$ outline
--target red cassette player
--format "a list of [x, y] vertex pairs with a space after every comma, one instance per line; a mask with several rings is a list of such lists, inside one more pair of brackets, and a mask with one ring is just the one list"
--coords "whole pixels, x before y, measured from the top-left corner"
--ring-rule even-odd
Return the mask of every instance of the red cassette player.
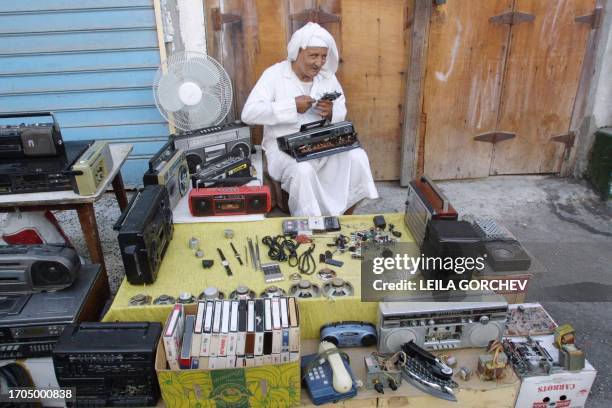
[[271, 196], [269, 186], [241, 186], [239, 187], [197, 188], [192, 189], [189, 194], [189, 205], [190, 211], [193, 216], [216, 216], [231, 215], [260, 214], [269, 212], [271, 208]]

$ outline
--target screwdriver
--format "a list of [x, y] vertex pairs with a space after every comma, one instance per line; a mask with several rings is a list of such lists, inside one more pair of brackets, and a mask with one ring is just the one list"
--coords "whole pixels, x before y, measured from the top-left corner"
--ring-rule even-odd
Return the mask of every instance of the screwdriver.
[[233, 251], [236, 258], [241, 266], [243, 265], [243, 262], [240, 255], [236, 249], [233, 243], [234, 242], [230, 242], [230, 245]]

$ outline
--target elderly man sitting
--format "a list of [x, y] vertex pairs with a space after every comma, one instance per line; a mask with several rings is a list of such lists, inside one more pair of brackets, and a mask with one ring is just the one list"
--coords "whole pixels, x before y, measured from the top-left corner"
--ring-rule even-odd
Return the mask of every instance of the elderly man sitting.
[[264, 126], [263, 148], [267, 157], [269, 175], [274, 179], [281, 182], [281, 187], [289, 193], [289, 208], [293, 216], [339, 215], [365, 198], [376, 199], [378, 195], [372, 176], [367, 155], [363, 149], [355, 149], [326, 157], [300, 162], [278, 149], [276, 138], [298, 132], [301, 125], [326, 118], [333, 123], [345, 120], [346, 113], [345, 96], [341, 96], [334, 101], [316, 100], [326, 92], [343, 92], [335, 74], [338, 66], [339, 54], [334, 40], [330, 33], [315, 23], [309, 23], [294, 33], [288, 45], [288, 59], [266, 69], [251, 92], [242, 112], [242, 122]]

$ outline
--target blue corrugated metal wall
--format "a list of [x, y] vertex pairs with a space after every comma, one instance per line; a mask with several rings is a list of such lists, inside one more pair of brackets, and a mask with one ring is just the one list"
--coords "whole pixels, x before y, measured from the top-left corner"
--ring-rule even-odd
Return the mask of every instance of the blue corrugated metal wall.
[[129, 185], [141, 184], [148, 157], [157, 151], [168, 135], [168, 126], [155, 107], [151, 87], [155, 72], [160, 62], [154, 11], [152, 0], [1, 0], [0, 5], [0, 112], [12, 112], [50, 110], [56, 114], [65, 140], [92, 139], [129, 142], [134, 144], [134, 151], [122, 171], [125, 183]]

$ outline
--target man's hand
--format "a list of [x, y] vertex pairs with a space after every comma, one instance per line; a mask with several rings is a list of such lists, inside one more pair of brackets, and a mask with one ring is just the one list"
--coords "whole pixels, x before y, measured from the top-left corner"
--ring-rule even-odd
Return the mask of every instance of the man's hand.
[[296, 106], [298, 113], [303, 113], [310, 109], [313, 104], [316, 100], [306, 95], [302, 95], [295, 98]]
[[332, 119], [333, 111], [333, 102], [328, 100], [324, 100], [322, 99], [317, 102], [317, 103], [315, 108], [321, 117], [330, 120]]

